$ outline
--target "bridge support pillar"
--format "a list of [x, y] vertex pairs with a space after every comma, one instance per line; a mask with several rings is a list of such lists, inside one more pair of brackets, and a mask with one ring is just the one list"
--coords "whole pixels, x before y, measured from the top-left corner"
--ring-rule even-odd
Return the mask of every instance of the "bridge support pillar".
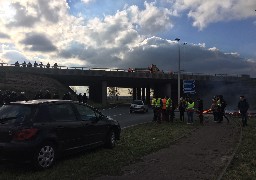
[[137, 88], [133, 88], [133, 100], [136, 100], [137, 98]]
[[142, 99], [145, 103], [145, 88], [143, 86], [142, 91]]
[[137, 99], [140, 100], [141, 100], [141, 88], [137, 88]]
[[148, 105], [152, 104], [150, 102], [150, 88], [151, 87], [147, 86], [146, 91], [146, 101], [145, 101], [147, 105]]
[[103, 103], [101, 104], [106, 105], [107, 101], [107, 83], [106, 81], [102, 81], [104, 82], [95, 83], [92, 85], [90, 85], [89, 90], [89, 95], [91, 100], [98, 103]]

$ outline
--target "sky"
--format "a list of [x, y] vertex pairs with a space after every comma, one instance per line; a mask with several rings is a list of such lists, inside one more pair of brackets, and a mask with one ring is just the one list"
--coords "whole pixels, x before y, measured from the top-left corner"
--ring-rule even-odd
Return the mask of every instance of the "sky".
[[[21, 62], [25, 61], [33, 63], [34, 61], [52, 64], [56, 62], [60, 65], [69, 67], [110, 68], [119, 68], [123, 69], [134, 68], [146, 68], [152, 64], [156, 64], [159, 69], [165, 72], [178, 72], [178, 61], [180, 60], [182, 73], [189, 73], [224, 74], [235, 75], [248, 74], [252, 77], [256, 77], [256, 0], [224, 0], [220, 1], [212, 0], [156, 0], [152, 1], [126, 0], [24, 0], [0, 0], [0, 61], [11, 64], [17, 61]], [[179, 37], [179, 42], [174, 40]]]

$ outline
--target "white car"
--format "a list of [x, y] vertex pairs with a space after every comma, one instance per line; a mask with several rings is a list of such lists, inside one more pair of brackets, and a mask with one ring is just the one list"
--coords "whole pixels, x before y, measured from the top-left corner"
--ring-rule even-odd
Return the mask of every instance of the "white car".
[[141, 100], [134, 100], [130, 106], [130, 113], [137, 112], [144, 112], [142, 113], [148, 112], [148, 105], [147, 105]]

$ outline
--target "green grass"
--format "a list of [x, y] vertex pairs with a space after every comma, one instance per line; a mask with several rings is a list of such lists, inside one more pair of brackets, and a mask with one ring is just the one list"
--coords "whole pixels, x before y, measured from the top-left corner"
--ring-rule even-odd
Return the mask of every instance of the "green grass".
[[152, 123], [140, 125], [130, 128], [124, 129], [121, 135], [121, 139], [116, 147], [111, 150], [109, 149], [99, 148], [66, 158], [59, 160], [53, 168], [43, 171], [34, 171], [27, 167], [11, 166], [0, 166], [0, 179], [18, 179], [22, 180], [47, 179], [63, 180], [68, 179], [91, 179], [103, 175], [117, 175], [121, 174], [121, 168], [135, 162], [140, 161], [143, 156], [167, 147], [172, 143], [174, 139], [181, 137], [191, 131], [196, 126], [189, 126], [182, 123], [164, 123], [160, 124]]
[[249, 119], [247, 127], [243, 128], [243, 132], [242, 141], [238, 150], [235, 156], [223, 178], [223, 179], [227, 179], [240, 180], [240, 179], [247, 180], [256, 179], [256, 120], [254, 117], [253, 119]]

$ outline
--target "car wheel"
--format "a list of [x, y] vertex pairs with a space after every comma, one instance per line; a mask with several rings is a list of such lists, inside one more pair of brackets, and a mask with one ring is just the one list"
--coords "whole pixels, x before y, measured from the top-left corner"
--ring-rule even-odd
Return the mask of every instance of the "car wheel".
[[39, 169], [45, 169], [49, 168], [54, 164], [56, 156], [55, 146], [52, 143], [48, 142], [50, 143], [45, 143], [39, 147], [35, 153], [34, 158], [34, 165]]
[[115, 147], [116, 143], [116, 135], [114, 131], [115, 130], [110, 130], [110, 132], [108, 134], [105, 145], [107, 148], [111, 148], [111, 149]]
[[130, 110], [130, 113], [132, 113], [132, 110]]

